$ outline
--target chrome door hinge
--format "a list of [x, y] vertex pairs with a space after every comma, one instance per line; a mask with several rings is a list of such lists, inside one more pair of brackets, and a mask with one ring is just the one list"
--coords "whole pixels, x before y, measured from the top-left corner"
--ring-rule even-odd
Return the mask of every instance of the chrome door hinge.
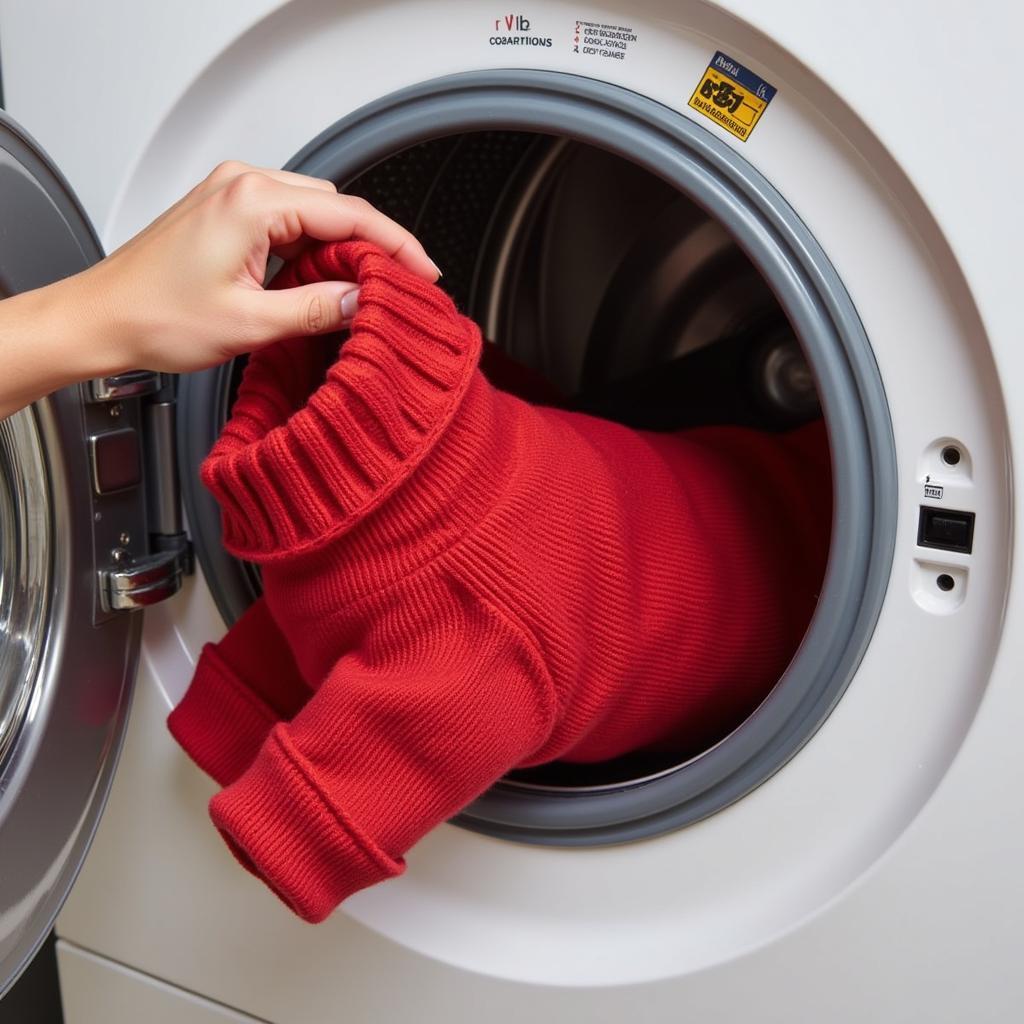
[[94, 548], [97, 578], [96, 617], [103, 618], [120, 611], [139, 609], [163, 601], [179, 591], [185, 576], [193, 572], [192, 544], [183, 528], [176, 445], [176, 399], [174, 378], [147, 371], [134, 371], [91, 381], [84, 388], [88, 456], [92, 460]]
[[161, 387], [161, 375], [152, 371], [129, 371], [123, 374], [93, 379], [88, 383], [92, 402], [110, 402], [139, 397], [157, 392]]
[[99, 572], [100, 600], [104, 611], [119, 611], [140, 609], [165, 600], [179, 591], [185, 575], [191, 571], [191, 556], [183, 553], [168, 551], [130, 560], [125, 556], [125, 565], [116, 564]]

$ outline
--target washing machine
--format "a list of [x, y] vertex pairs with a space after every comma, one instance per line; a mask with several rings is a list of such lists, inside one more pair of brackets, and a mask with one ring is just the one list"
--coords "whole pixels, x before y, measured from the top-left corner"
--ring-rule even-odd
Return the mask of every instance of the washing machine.
[[560, 390], [641, 427], [735, 421], [775, 431], [823, 414], [832, 458], [831, 550], [815, 616], [787, 669], [748, 717], [706, 749], [511, 774], [410, 852], [406, 875], [352, 897], [323, 925], [303, 924], [234, 861], [205, 815], [214, 786], [175, 745], [163, 723], [186, 689], [201, 645], [218, 637], [259, 592], [259, 574], [223, 552], [213, 500], [197, 485], [197, 467], [230, 410], [238, 364], [175, 380], [141, 371], [68, 389], [1, 423], [0, 986], [9, 983], [56, 919], [61, 990], [68, 1024], [380, 1021], [1007, 1021], [1019, 1015], [1024, 907], [1020, 668], [1024, 658], [1014, 469], [1023, 434], [1017, 256], [1024, 218], [1014, 182], [1022, 151], [1012, 117], [1022, 13], [1006, 5], [641, 0], [624, 6], [536, 1], [511, 10], [455, 0], [278, 0], [161, 4], [0, 3], [0, 58], [9, 120], [0, 129], [3, 210], [0, 279], [7, 294], [80, 269], [129, 237], [225, 158], [302, 170], [366, 197], [416, 232], [445, 273], [443, 284], [494, 340]]

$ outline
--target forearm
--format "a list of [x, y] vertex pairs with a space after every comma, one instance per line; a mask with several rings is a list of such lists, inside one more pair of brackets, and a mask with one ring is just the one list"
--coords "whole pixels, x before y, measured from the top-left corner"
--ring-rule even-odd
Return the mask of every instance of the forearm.
[[283, 338], [336, 332], [349, 325], [357, 304], [354, 283], [330, 279], [284, 290], [263, 290], [268, 256], [294, 258], [314, 240], [360, 238], [380, 246], [422, 279], [434, 282], [440, 273], [411, 234], [357, 197], [339, 195], [330, 181], [227, 161], [147, 228], [92, 268], [56, 284], [0, 302], [0, 419], [68, 383], [137, 368], [176, 374], [201, 370]]
[[0, 301], [0, 419], [52, 392], [77, 381], [124, 370], [113, 334], [98, 297], [91, 293], [87, 273]]

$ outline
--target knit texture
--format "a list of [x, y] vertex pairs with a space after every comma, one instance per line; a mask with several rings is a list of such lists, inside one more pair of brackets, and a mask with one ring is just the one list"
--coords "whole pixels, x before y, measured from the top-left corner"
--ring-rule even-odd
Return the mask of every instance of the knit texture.
[[225, 787], [211, 800], [210, 815], [239, 860], [306, 920], [319, 921], [356, 890], [402, 872], [404, 853], [430, 829], [459, 811], [507, 771], [559, 759], [591, 763], [652, 746], [694, 753], [720, 738], [754, 709], [787, 666], [813, 611], [827, 553], [830, 492], [827, 447], [820, 423], [780, 437], [737, 428], [702, 428], [671, 435], [638, 432], [581, 414], [533, 406], [490, 385], [478, 369], [481, 335], [438, 288], [419, 280], [368, 244], [348, 243], [319, 246], [287, 267], [275, 282], [282, 288], [329, 278], [359, 281], [360, 309], [339, 355], [325, 339], [295, 339], [260, 350], [249, 361], [230, 420], [201, 471], [221, 506], [226, 547], [261, 567], [266, 596], [220, 642], [205, 649], [189, 692], [170, 717], [171, 730], [194, 759]]

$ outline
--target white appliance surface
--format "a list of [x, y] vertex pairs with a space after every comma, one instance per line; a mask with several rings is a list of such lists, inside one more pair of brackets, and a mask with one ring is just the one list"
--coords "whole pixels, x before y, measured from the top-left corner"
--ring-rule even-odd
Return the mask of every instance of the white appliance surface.
[[[514, 845], [444, 825], [411, 852], [406, 876], [353, 898], [323, 926], [303, 925], [235, 864], [204, 813], [213, 786], [171, 741], [163, 719], [184, 690], [201, 645], [224, 630], [201, 574], [171, 603], [147, 613], [143, 658], [126, 746], [96, 842], [57, 927], [68, 1024], [138, 1020], [295, 1022], [523, 1020], [1006, 1021], [1019, 1014], [1024, 988], [1018, 962], [1024, 916], [1021, 712], [1022, 629], [1012, 462], [1024, 436], [1018, 250], [1024, 211], [1013, 189], [1022, 149], [1010, 118], [1023, 14], [991, 0], [973, 6], [737, 0], [728, 4], [643, 0], [620, 7], [539, 1], [520, 11], [552, 47], [492, 47], [494, 20], [508, 12], [468, 2], [292, 0], [153, 5], [2, 0], [0, 26], [6, 105], [61, 165], [111, 249], [133, 233], [225, 157], [278, 166], [343, 114], [401, 87], [459, 71], [528, 66], [604, 78], [682, 111], [716, 49], [744, 62], [780, 90], [746, 144], [700, 119], [773, 182], [816, 236], [848, 289], [872, 341], [893, 419], [900, 492], [893, 574], [875, 634], [847, 694], [808, 745], [771, 780], [728, 810], [669, 836], [613, 848], [570, 850]], [[921, 486], [929, 475], [979, 515], [974, 554], [925, 556], [915, 545]], [[573, 53], [570, 38], [577, 18], [629, 27], [638, 37], [621, 61]], [[955, 600], [938, 598], [927, 581], [941, 568], [960, 581]], [[954, 472], [937, 461], [946, 438], [960, 442], [969, 458]]]

